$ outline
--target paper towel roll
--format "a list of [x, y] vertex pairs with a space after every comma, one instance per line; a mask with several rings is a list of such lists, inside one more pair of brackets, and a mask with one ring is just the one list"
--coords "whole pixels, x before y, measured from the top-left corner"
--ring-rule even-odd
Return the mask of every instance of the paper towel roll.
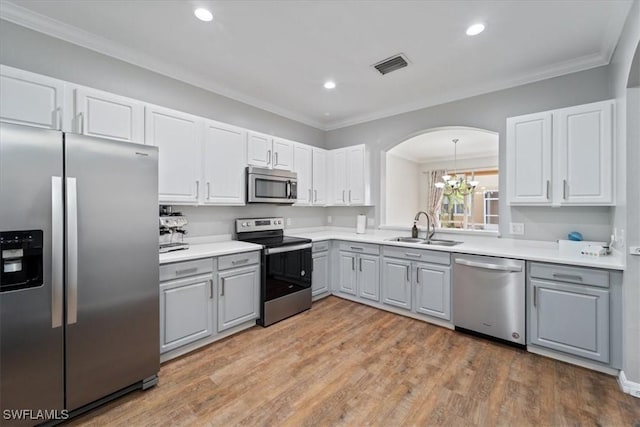
[[358, 215], [357, 218], [356, 233], [359, 234], [363, 234], [365, 233], [366, 225], [366, 215]]

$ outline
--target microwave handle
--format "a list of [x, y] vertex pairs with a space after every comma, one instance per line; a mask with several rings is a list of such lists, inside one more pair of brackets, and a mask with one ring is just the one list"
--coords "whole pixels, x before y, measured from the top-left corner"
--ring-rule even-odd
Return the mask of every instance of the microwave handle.
[[293, 199], [297, 199], [297, 182], [289, 181], [288, 182], [288, 188], [287, 195], [288, 193], [288, 198]]

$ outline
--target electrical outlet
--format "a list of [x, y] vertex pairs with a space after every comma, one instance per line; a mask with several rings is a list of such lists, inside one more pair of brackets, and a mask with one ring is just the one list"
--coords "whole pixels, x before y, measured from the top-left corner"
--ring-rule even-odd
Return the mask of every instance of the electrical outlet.
[[292, 224], [292, 219], [290, 218], [286, 218], [286, 224], [287, 226], [291, 226]]
[[332, 223], [332, 217], [333, 216], [329, 215], [327, 217], [327, 223], [330, 224]]
[[367, 224], [369, 227], [373, 227], [375, 224], [375, 219], [373, 218], [368, 218], [367, 220]]
[[524, 235], [525, 233], [525, 228], [524, 223], [510, 223], [510, 234], [515, 235]]

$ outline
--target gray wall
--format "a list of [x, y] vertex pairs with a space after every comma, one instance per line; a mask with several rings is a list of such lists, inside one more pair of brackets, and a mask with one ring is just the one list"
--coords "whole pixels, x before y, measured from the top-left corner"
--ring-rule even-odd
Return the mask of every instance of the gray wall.
[[618, 137], [616, 181], [620, 202], [613, 211], [613, 224], [617, 230], [626, 229], [626, 242], [620, 242], [616, 245], [626, 255], [626, 269], [623, 276], [623, 334], [624, 340], [623, 369], [629, 381], [636, 382], [636, 387], [640, 388], [640, 257], [628, 254], [628, 245], [640, 245], [640, 188], [637, 184], [640, 180], [640, 121], [640, 88], [634, 88], [640, 78], [637, 74], [639, 67], [638, 60], [640, 45], [640, 1], [636, 0], [632, 7], [610, 65], [612, 90], [616, 101], [616, 129]]
[[[499, 132], [500, 154], [499, 170], [505, 171], [506, 117], [598, 101], [612, 98], [609, 67], [605, 66], [517, 87], [461, 100], [327, 132], [326, 137], [326, 148], [336, 148], [365, 142], [372, 151], [372, 194], [373, 204], [379, 206], [380, 197], [381, 151], [385, 151], [402, 141], [427, 129], [445, 126], [469, 126]], [[503, 236], [508, 236], [509, 222], [525, 222], [525, 234], [523, 238], [539, 240], [549, 240], [564, 238], [569, 231], [581, 231], [586, 238], [607, 240], [611, 232], [611, 208], [527, 208], [509, 209], [504, 198], [500, 202], [500, 231]], [[500, 193], [506, 195], [506, 180], [502, 175], [500, 185]], [[375, 210], [376, 219], [380, 219], [380, 209]], [[535, 225], [535, 221], [549, 226]], [[407, 218], [409, 225], [412, 218]]]

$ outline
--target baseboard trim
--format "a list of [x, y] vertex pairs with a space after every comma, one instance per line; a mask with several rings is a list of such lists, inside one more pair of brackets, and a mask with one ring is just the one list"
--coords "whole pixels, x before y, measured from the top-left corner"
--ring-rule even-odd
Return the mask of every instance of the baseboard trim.
[[625, 373], [621, 370], [618, 376], [617, 380], [620, 387], [623, 392], [637, 398], [640, 398], [640, 383], [631, 381], [627, 379]]

